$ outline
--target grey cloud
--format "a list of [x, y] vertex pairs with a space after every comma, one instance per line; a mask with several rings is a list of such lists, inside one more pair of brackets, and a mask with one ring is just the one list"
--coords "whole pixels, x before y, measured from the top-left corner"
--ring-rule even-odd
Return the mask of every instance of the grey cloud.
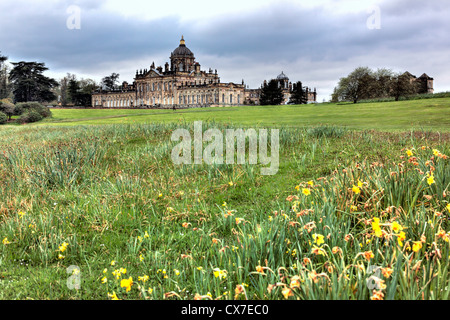
[[[448, 80], [444, 75], [449, 50], [448, 33], [450, 26], [446, 1], [436, 0], [432, 2], [409, 0], [384, 1], [380, 4], [381, 14], [381, 30], [369, 30], [366, 26], [367, 12], [336, 14], [325, 8], [307, 9], [289, 2], [276, 3], [239, 14], [216, 16], [198, 21], [181, 19], [175, 15], [149, 21], [124, 17], [117, 13], [105, 11], [101, 2], [67, 0], [54, 3], [52, 7], [43, 5], [39, 6], [23, 2], [1, 1], [0, 6], [0, 50], [12, 59], [29, 60], [45, 62], [52, 70], [63, 72], [83, 72], [91, 74], [103, 73], [109, 69], [112, 73], [134, 64], [126, 77], [133, 77], [135, 69], [148, 68], [153, 60], [158, 66], [168, 61], [171, 51], [177, 47], [180, 36], [184, 34], [187, 44], [196, 55], [203, 68], [218, 68], [223, 78], [238, 81], [243, 78], [251, 78], [251, 86], [258, 86], [264, 79], [275, 76], [282, 70], [292, 75], [291, 80], [302, 80], [323, 85], [327, 83], [324, 95], [330, 95], [330, 86], [347, 72], [362, 64], [415, 70]], [[73, 4], [81, 7], [81, 30], [66, 29], [67, 7]], [[434, 51], [432, 64], [424, 59], [430, 51]], [[450, 83], [446, 82], [443, 87], [450, 88]], [[401, 59], [402, 55], [408, 59]]]

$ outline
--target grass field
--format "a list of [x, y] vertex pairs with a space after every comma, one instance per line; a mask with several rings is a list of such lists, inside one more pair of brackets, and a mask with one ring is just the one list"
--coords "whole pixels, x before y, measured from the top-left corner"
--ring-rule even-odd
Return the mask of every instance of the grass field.
[[53, 119], [48, 119], [41, 124], [64, 125], [137, 123], [187, 121], [199, 120], [226, 123], [234, 123], [247, 126], [290, 126], [294, 127], [323, 125], [324, 124], [339, 126], [360, 130], [373, 129], [387, 131], [412, 130], [410, 129], [422, 130], [449, 131], [450, 125], [450, 98], [431, 99], [394, 102], [354, 104], [325, 104], [294, 106], [257, 106], [210, 108], [179, 110], [120, 110], [108, 109], [104, 110], [62, 109], [53, 109]]
[[[443, 98], [417, 101], [340, 105], [220, 108], [176, 111], [145, 110], [52, 110], [53, 118], [34, 125], [7, 125], [0, 128], [0, 299], [254, 299], [357, 300], [380, 299], [413, 300], [427, 299], [449, 300], [450, 220], [449, 99]], [[261, 165], [173, 165], [170, 152], [177, 143], [170, 140], [172, 132], [179, 127], [191, 130], [193, 120], [204, 120], [204, 130], [215, 127], [221, 131], [240, 126], [280, 128], [280, 166], [277, 174], [267, 177], [260, 174]], [[79, 280], [79, 290], [71, 289]]]

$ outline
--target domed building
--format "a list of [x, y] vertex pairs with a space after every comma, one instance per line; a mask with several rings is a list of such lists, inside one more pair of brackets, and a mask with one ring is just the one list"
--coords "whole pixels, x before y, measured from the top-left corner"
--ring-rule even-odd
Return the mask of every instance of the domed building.
[[195, 59], [195, 55], [187, 46], [183, 35], [179, 44], [170, 55], [170, 65], [167, 61], [163, 67], [152, 63], [149, 69], [141, 69], [136, 71], [133, 84], [124, 83], [121, 87], [116, 90], [106, 92], [102, 91], [92, 94], [92, 106], [112, 108], [116, 107], [133, 108], [177, 108], [219, 106], [230, 106], [243, 104], [245, 93], [245, 84], [221, 83], [217, 71], [210, 68], [208, 71], [201, 70], [201, 66]]
[[[196, 61], [195, 55], [186, 45], [186, 41], [182, 35], [179, 45], [171, 52], [170, 61], [161, 66], [155, 67], [154, 61], [149, 68], [137, 70], [132, 84], [125, 82], [119, 87], [111, 91], [100, 91], [92, 94], [92, 107], [119, 108], [164, 108], [169, 109], [218, 106], [233, 106], [245, 104], [259, 104], [259, 100], [261, 89], [252, 89], [246, 88], [243, 79], [241, 84], [231, 83], [221, 83], [217, 70], [213, 71], [210, 67], [208, 71], [202, 70], [200, 63]], [[288, 77], [282, 72], [277, 78], [283, 88], [286, 104], [289, 99], [292, 87]]]

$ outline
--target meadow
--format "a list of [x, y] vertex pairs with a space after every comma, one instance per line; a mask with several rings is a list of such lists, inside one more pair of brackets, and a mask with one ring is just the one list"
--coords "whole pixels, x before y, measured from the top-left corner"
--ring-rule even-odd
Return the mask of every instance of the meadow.
[[[247, 107], [183, 110], [111, 110], [53, 109], [53, 118], [31, 125], [9, 125], [0, 128], [0, 299], [151, 299], [212, 300], [216, 299], [387, 300], [449, 300], [450, 221], [449, 98], [424, 100], [350, 105], [321, 104], [317, 106]], [[172, 132], [178, 128], [193, 129], [193, 120], [203, 120], [204, 129], [213, 128], [267, 127], [280, 129], [280, 166], [277, 175], [260, 176], [261, 165], [238, 164], [196, 165], [173, 165], [171, 151], [176, 143], [170, 140]]]

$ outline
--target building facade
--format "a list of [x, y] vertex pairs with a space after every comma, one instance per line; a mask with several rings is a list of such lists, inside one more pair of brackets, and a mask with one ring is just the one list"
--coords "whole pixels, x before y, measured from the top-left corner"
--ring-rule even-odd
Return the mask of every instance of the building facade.
[[92, 107], [120, 108], [124, 107], [137, 108], [148, 107], [171, 108], [201, 107], [218, 106], [230, 106], [243, 104], [245, 97], [245, 84], [221, 83], [217, 70], [202, 71], [200, 64], [195, 61], [195, 56], [186, 45], [183, 36], [179, 45], [170, 55], [170, 65], [167, 61], [164, 68], [160, 66], [156, 67], [154, 63], [147, 69], [137, 71], [132, 86], [125, 81], [120, 88], [110, 91], [100, 91], [92, 94]]
[[403, 74], [409, 77], [411, 83], [415, 83], [416, 85], [418, 95], [419, 94], [433, 94], [434, 92], [434, 79], [430, 77], [425, 73], [423, 74], [419, 77], [418, 78], [407, 71]]
[[[241, 84], [231, 83], [221, 83], [217, 70], [210, 69], [206, 71], [201, 70], [201, 65], [196, 61], [193, 53], [186, 45], [184, 38], [182, 36], [179, 46], [171, 53], [170, 62], [166, 62], [164, 66], [155, 67], [154, 63], [147, 69], [136, 71], [133, 85], [123, 81], [121, 86], [113, 90], [95, 92], [92, 96], [92, 106], [108, 108], [154, 108], [154, 107], [171, 109], [178, 108], [207, 107], [218, 106], [234, 106], [246, 104], [259, 104], [261, 89], [247, 89], [243, 80]], [[292, 86], [287, 77], [287, 81], [283, 88], [285, 97], [288, 102]], [[315, 92], [310, 97], [311, 101], [315, 101]]]

